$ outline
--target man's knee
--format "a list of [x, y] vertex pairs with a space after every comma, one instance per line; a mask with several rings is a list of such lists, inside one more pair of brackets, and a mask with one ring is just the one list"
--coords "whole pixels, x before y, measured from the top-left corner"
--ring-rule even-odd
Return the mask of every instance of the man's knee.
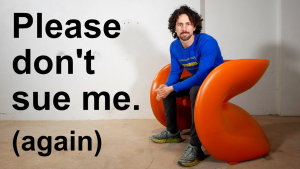
[[196, 100], [197, 94], [200, 87], [201, 86], [193, 86], [190, 90], [190, 94], [189, 92], [191, 101], [194, 100]]
[[177, 92], [173, 91], [165, 98], [163, 99], [169, 99], [176, 98], [176, 93]]

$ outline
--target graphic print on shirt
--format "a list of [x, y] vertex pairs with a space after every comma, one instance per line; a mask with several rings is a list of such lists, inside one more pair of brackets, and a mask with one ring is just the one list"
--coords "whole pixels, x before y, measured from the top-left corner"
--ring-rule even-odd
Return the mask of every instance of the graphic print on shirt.
[[187, 70], [193, 70], [198, 69], [199, 65], [199, 63], [196, 58], [195, 56], [185, 59], [183, 59], [179, 60], [183, 67]]

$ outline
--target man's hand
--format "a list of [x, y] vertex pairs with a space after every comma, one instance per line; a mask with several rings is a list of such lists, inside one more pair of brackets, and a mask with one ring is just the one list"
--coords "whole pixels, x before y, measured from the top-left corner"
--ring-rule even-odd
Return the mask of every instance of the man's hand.
[[159, 102], [162, 98], [158, 95], [156, 97], [157, 102], [158, 100]]
[[173, 87], [171, 86], [169, 86], [169, 87], [163, 84], [159, 86], [160, 87], [155, 90], [157, 93], [157, 97], [155, 98], [159, 101], [161, 98], [165, 98], [173, 91], [174, 91]]
[[162, 96], [161, 89], [166, 86], [167, 87], [165, 84], [161, 84], [156, 90], [155, 88], [155, 92], [157, 92], [156, 100], [157, 99], [159, 101], [162, 99], [161, 94]]

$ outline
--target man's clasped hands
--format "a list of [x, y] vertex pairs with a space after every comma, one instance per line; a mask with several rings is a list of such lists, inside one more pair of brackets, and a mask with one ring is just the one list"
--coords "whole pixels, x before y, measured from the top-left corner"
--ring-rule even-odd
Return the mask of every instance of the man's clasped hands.
[[156, 100], [157, 99], [159, 102], [162, 98], [166, 98], [170, 93], [174, 91], [173, 86], [168, 86], [164, 84], [161, 84], [156, 90], [155, 88], [155, 92], [157, 92]]

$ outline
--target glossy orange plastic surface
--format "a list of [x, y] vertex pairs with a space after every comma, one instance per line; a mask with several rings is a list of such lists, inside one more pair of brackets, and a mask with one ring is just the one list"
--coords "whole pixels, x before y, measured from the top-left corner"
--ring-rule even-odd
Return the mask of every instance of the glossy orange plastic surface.
[[[238, 106], [228, 102], [233, 97], [249, 89], [257, 83], [266, 70], [269, 64], [269, 60], [257, 59], [244, 59], [240, 60], [235, 60], [227, 61], [213, 70], [207, 77], [199, 89], [195, 105], [195, 122], [197, 133], [204, 147], [211, 155], [220, 160], [229, 162], [234, 164], [240, 161], [244, 161], [254, 159], [260, 157], [269, 153], [270, 145], [265, 133], [255, 119], [244, 110]], [[166, 121], [162, 102], [155, 99], [157, 93], [153, 91], [161, 84], [164, 84], [167, 80], [170, 70], [170, 65], [166, 65], [157, 75], [153, 82], [150, 93], [151, 106], [154, 114], [157, 119], [162, 125], [166, 126]], [[177, 121], [179, 130], [190, 128], [191, 123], [190, 102], [188, 98], [177, 98]], [[190, 75], [185, 69], [181, 78]]]
[[257, 83], [266, 70], [269, 64], [269, 60], [257, 59], [244, 59], [242, 60], [234, 60], [226, 62], [215, 69], [209, 74], [199, 89], [195, 106], [195, 124], [197, 133], [204, 147], [211, 155], [220, 160], [230, 162], [244, 161], [254, 159], [262, 156], [268, 154], [270, 147], [269, 142], [263, 130], [253, 117], [244, 110], [238, 106], [228, 102], [233, 97], [249, 89]]

